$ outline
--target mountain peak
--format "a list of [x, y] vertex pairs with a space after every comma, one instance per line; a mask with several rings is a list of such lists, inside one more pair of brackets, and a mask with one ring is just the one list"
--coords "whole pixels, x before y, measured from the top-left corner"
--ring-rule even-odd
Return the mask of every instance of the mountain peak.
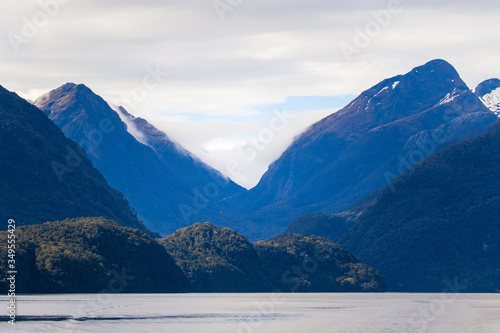
[[[165, 133], [159, 130], [142, 118], [134, 117], [123, 108], [109, 104], [86, 86], [67, 83], [36, 101], [36, 106], [46, 113], [53, 122], [62, 129], [65, 135], [81, 145], [96, 168], [101, 171], [111, 185], [122, 191], [143, 220], [153, 229], [166, 234], [197, 220], [215, 220], [222, 213], [222, 200], [239, 192], [241, 188], [225, 178], [217, 171], [211, 168], [169, 139]], [[200, 205], [198, 187], [204, 191], [203, 198], [211, 198]], [[214, 186], [218, 193], [214, 195], [206, 189]]]
[[496, 78], [491, 78], [480, 83], [474, 90], [477, 96], [478, 95], [483, 96], [492, 92], [498, 88], [500, 88], [500, 79]]
[[61, 86], [55, 89], [54, 89], [44, 96], [48, 96], [56, 94], [67, 94], [67, 93], [80, 91], [81, 92], [93, 92], [88, 87], [83, 84], [76, 84], [72, 82], [67, 82]]
[[115, 126], [124, 126], [121, 122], [118, 116], [101, 97], [96, 94], [89, 88], [83, 84], [77, 84], [69, 82], [44, 95], [35, 100], [34, 105], [36, 106], [49, 116], [49, 118], [57, 124], [71, 122], [88, 122], [94, 127], [99, 128], [99, 124], [104, 118], [112, 121]]
[[68, 82], [66, 83], [60, 87], [58, 88], [61, 89], [66, 90], [70, 90], [76, 88], [78, 85], [72, 82]]
[[[93, 166], [88, 158], [77, 153], [78, 149], [75, 142], [66, 138], [61, 130], [50, 121], [40, 110], [17, 95], [0, 87], [0, 157], [0, 185], [10, 190], [0, 194], [0, 221], [6, 221], [9, 215], [19, 220], [19, 225], [34, 224], [83, 216], [102, 216], [113, 219], [126, 226], [135, 227], [147, 231], [131, 210], [128, 202], [124, 199], [122, 194], [111, 188], [102, 175]], [[72, 163], [78, 158], [78, 166]], [[74, 152], [69, 163], [70, 152]]]
[[342, 133], [347, 136], [360, 131], [364, 132], [400, 119], [420, 113], [440, 103], [446, 97], [469, 89], [453, 66], [444, 60], [436, 59], [425, 64], [414, 68], [408, 73], [383, 80], [377, 84], [363, 92], [349, 104], [341, 110], [327, 117], [312, 127], [304, 135], [312, 135], [313, 139], [316, 134], [331, 132]]
[[461, 79], [459, 74], [455, 68], [451, 64], [444, 60], [440, 59], [436, 59], [430, 61], [423, 65], [415, 68], [406, 75], [410, 77], [420, 76], [424, 76], [424, 80], [438, 80], [444, 83], [447, 83], [454, 88], [457, 88], [461, 90], [467, 90], [469, 89], [463, 80]]
[[417, 67], [414, 69], [420, 69], [441, 70], [452, 71], [456, 72], [455, 68], [448, 62], [446, 60], [440, 59], [435, 59], [430, 61], [429, 61], [423, 65]]

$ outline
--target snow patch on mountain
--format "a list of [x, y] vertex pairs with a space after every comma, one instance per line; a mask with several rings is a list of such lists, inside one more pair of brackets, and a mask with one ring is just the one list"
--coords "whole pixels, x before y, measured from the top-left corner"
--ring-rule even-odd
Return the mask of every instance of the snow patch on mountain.
[[452, 92], [447, 94], [437, 105], [443, 105], [451, 102], [457, 97], [461, 95], [463, 91], [457, 90], [455, 87]]
[[377, 96], [386, 90], [388, 90], [388, 87], [387, 86], [382, 89], [376, 94], [373, 96], [376, 97]]
[[500, 117], [500, 87], [499, 87], [489, 93], [484, 95], [484, 96], [479, 97], [483, 104]]

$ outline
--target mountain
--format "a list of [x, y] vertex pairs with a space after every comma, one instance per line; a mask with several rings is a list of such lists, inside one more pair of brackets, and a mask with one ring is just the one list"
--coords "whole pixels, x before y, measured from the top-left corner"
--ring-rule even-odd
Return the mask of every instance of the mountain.
[[195, 292], [338, 292], [385, 291], [385, 283], [383, 277], [371, 267], [360, 263], [352, 254], [333, 242], [319, 237], [304, 237], [296, 235], [286, 235], [252, 244], [244, 237], [231, 229], [217, 227], [210, 223], [198, 223], [180, 230], [160, 241], [189, 278]]
[[104, 178], [88, 159], [75, 142], [66, 138], [60, 129], [56, 126], [37, 108], [15, 94], [0, 86], [0, 211], [1, 229], [6, 230], [8, 218], [15, 219], [17, 226], [42, 223], [47, 221], [90, 216], [103, 216], [116, 221], [125, 226], [147, 230], [132, 211], [121, 193], [110, 187]]
[[317, 235], [328, 239], [337, 242], [341, 240], [349, 229], [352, 227], [357, 217], [364, 211], [372, 205], [380, 190], [378, 190], [368, 195], [347, 210], [341, 213], [331, 214], [333, 213], [313, 213], [304, 215], [297, 218], [289, 225], [284, 234], [297, 234], [305, 236]]
[[459, 143], [417, 164], [395, 179], [375, 197], [372, 205], [361, 214], [341, 242], [361, 260], [383, 272], [391, 291], [438, 292], [446, 289], [450, 284], [460, 286], [460, 292], [498, 292], [500, 288], [500, 124], [491, 131], [480, 137]]
[[334, 213], [342, 212], [370, 193], [385, 186], [390, 180], [418, 161], [452, 144], [484, 133], [491, 129], [498, 118], [482, 104], [462, 80], [454, 68], [443, 60], [434, 60], [424, 65], [416, 68], [406, 74], [387, 79], [364, 92], [344, 108], [313, 125], [296, 139], [290, 147], [271, 165], [257, 186], [248, 192], [230, 199], [228, 203], [238, 207], [241, 216], [233, 227], [252, 239], [266, 238], [283, 232], [289, 223], [302, 215], [315, 212]]
[[490, 79], [481, 83], [476, 87], [474, 91], [477, 97], [479, 97], [482, 102], [492, 111], [500, 117], [500, 79]]
[[164, 234], [169, 234], [180, 228], [197, 221], [216, 220], [223, 212], [220, 202], [242, 189], [213, 169], [204, 164], [169, 139], [166, 134], [158, 130], [141, 118], [134, 117], [121, 108], [116, 112], [102, 99], [85, 86], [68, 83], [35, 100], [35, 105], [45, 112], [53, 122], [61, 128], [65, 135], [80, 144], [94, 164], [102, 173], [110, 184], [122, 192], [136, 210], [139, 216], [151, 230]]
[[[185, 292], [189, 290], [189, 285], [185, 276], [165, 249], [153, 239], [138, 230], [119, 226], [116, 222], [99, 218], [82, 218], [71, 220], [59, 221], [16, 228], [16, 262], [18, 274], [16, 281], [16, 293], [118, 293], [123, 292], [146, 293]], [[8, 231], [0, 232], [0, 254], [7, 259], [7, 245]], [[8, 290], [5, 274], [8, 270], [6, 261], [2, 261], [0, 284], [4, 290]]]

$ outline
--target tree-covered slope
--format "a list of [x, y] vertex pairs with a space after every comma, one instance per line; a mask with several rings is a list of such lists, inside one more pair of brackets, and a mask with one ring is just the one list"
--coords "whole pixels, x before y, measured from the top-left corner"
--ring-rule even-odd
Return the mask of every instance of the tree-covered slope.
[[457, 144], [419, 163], [392, 181], [375, 199], [374, 204], [361, 215], [341, 243], [364, 261], [381, 271], [387, 280], [390, 291], [440, 291], [455, 280], [468, 292], [494, 292], [500, 290], [500, 124], [491, 131], [481, 137]]
[[231, 229], [217, 227], [209, 223], [198, 223], [180, 230], [160, 241], [166, 248], [189, 278], [195, 291], [204, 292], [269, 292], [273, 291], [290, 292], [315, 292], [327, 291], [332, 292], [347, 291], [385, 291], [385, 284], [382, 276], [372, 268], [358, 262], [356, 258], [340, 246], [331, 241], [318, 237], [304, 237], [296, 235], [284, 235], [271, 240], [251, 244], [247, 239]]
[[190, 280], [194, 291], [203, 292], [251, 292], [271, 290], [263, 276], [258, 264], [259, 258], [252, 244], [243, 236], [228, 228], [219, 228], [210, 223], [197, 223], [191, 226], [181, 229], [160, 241], [166, 248], [186, 274]]
[[262, 270], [266, 276], [273, 284], [274, 289], [287, 292], [372, 292], [385, 291], [385, 281], [381, 274], [371, 267], [359, 262], [356, 257], [339, 245], [334, 242], [318, 236], [302, 236], [294, 234], [285, 234], [272, 239], [254, 243], [260, 257]]
[[103, 216], [117, 221], [122, 225], [147, 230], [131, 210], [128, 203], [121, 193], [110, 187], [104, 178], [74, 142], [66, 138], [60, 129], [55, 125], [37, 108], [15, 94], [0, 87], [0, 229], [6, 229], [8, 217], [15, 219], [18, 226], [85, 216]]
[[[67, 293], [132, 292], [136, 293], [185, 292], [189, 288], [187, 279], [171, 257], [160, 244], [139, 230], [119, 226], [116, 222], [99, 218], [82, 218], [71, 220], [48, 222], [43, 224], [20, 227], [16, 228], [16, 252], [15, 257], [17, 269], [16, 293]], [[0, 256], [7, 258], [7, 231], [0, 232]], [[0, 281], [3, 290], [7, 290], [5, 282], [6, 262], [3, 260]]]

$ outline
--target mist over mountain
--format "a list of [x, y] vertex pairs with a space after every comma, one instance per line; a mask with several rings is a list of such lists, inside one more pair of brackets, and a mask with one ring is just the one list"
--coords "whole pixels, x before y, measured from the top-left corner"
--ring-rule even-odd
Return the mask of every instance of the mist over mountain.
[[[120, 115], [102, 99], [85, 86], [68, 83], [35, 100], [35, 105], [47, 114], [52, 121], [62, 129], [65, 135], [80, 144], [94, 164], [103, 174], [112, 186], [123, 192], [140, 217], [151, 230], [164, 234], [172, 233], [177, 229], [197, 221], [216, 220], [222, 214], [221, 201], [242, 189], [213, 169], [209, 167], [171, 141], [166, 134], [158, 130], [143, 119], [134, 117], [120, 107], [119, 112], [135, 128], [128, 129], [126, 124], [120, 119]], [[139, 137], [140, 143], [131, 133]]]
[[0, 86], [0, 209], [1, 229], [7, 229], [7, 219], [15, 219], [17, 226], [42, 223], [48, 221], [87, 216], [102, 216], [115, 220], [122, 225], [148, 231], [131, 210], [129, 204], [120, 192], [110, 187], [101, 173], [96, 169], [74, 141], [66, 138], [61, 130], [56, 126], [37, 108], [15, 94]]
[[385, 186], [391, 179], [422, 159], [452, 144], [487, 132], [497, 120], [495, 114], [486, 108], [462, 80], [454, 68], [444, 60], [434, 60], [405, 74], [387, 79], [367, 90], [341, 110], [313, 125], [296, 139], [292, 145], [271, 165], [257, 186], [248, 192], [228, 200], [228, 205], [239, 208], [241, 217], [232, 226], [252, 239], [266, 238], [283, 232], [291, 221], [302, 215], [315, 212], [339, 213], [345, 210], [370, 193]]

